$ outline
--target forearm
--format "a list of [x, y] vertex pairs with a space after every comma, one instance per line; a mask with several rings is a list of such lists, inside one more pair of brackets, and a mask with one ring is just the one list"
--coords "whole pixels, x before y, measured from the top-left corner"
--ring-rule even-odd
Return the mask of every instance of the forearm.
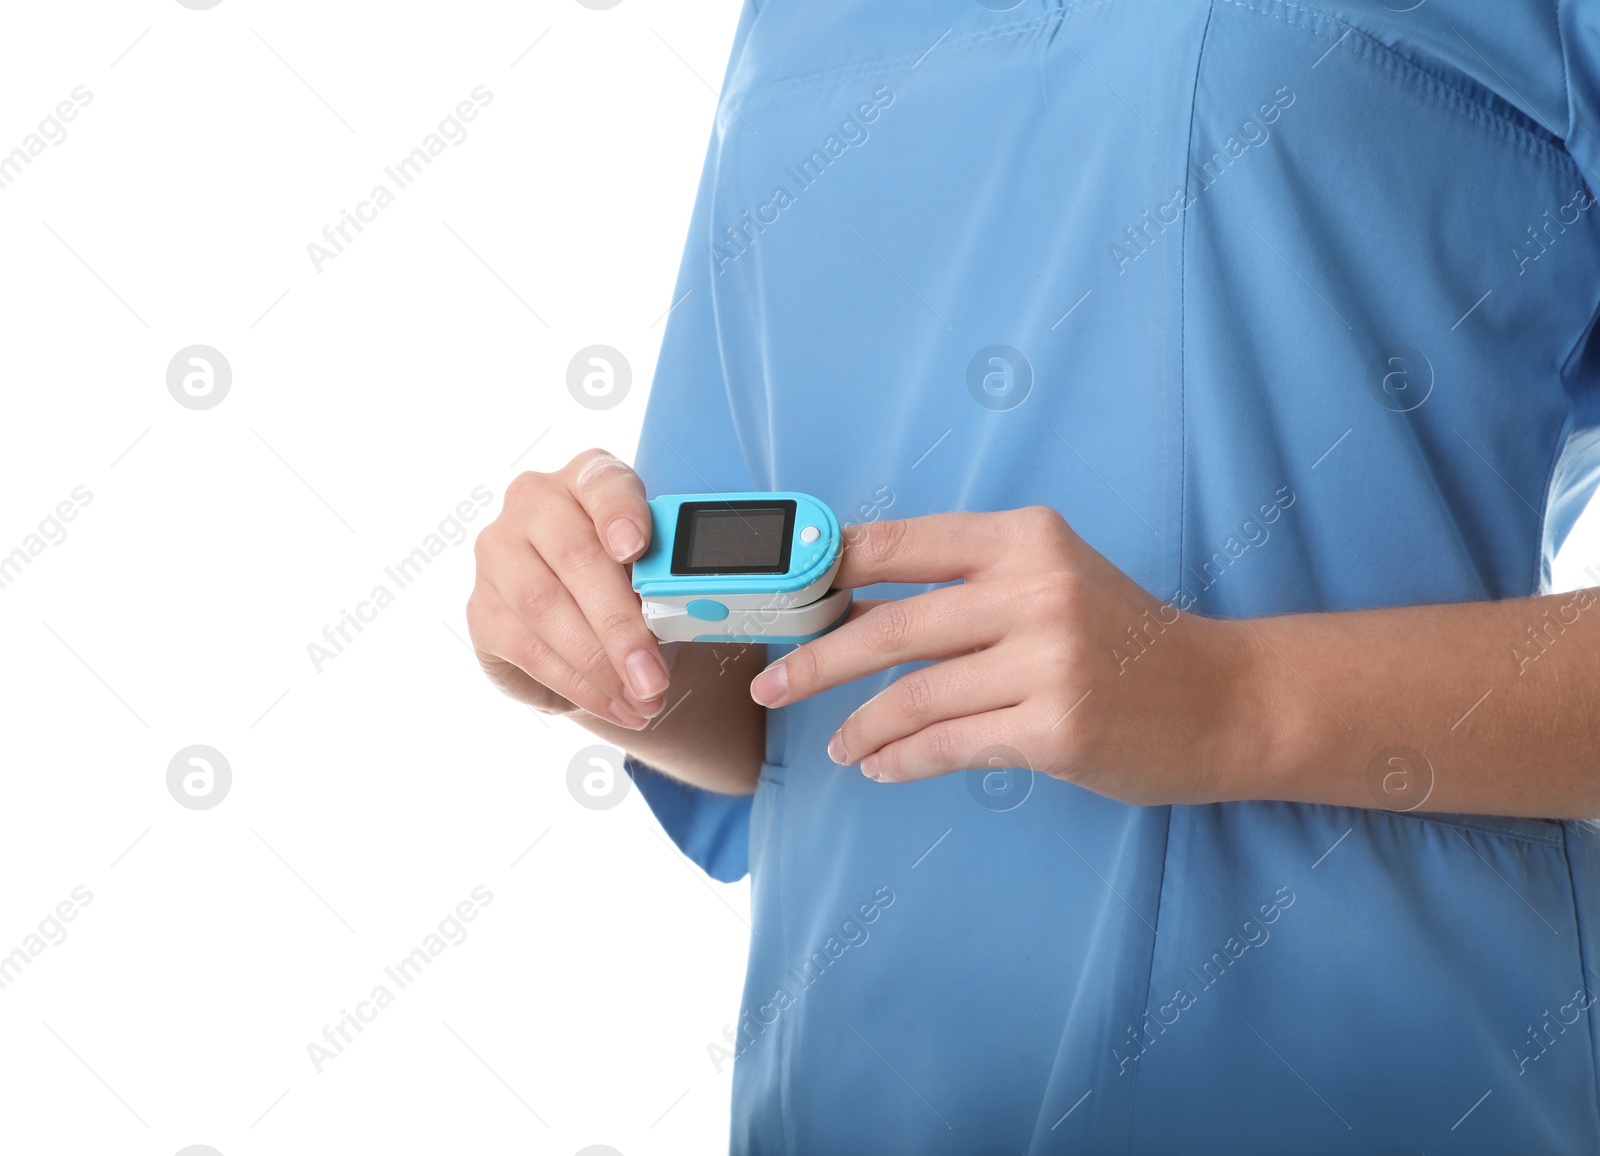
[[766, 711], [748, 693], [749, 682], [765, 663], [765, 646], [753, 644], [666, 643], [662, 649], [672, 673], [663, 711], [642, 730], [631, 730], [577, 708], [566, 715], [602, 739], [617, 746], [652, 767], [695, 786], [725, 794], [751, 794], [755, 789], [764, 752]]
[[1292, 616], [1224, 623], [1243, 657], [1241, 691], [1233, 700], [1231, 729], [1238, 738], [1230, 797], [1547, 818], [1600, 816], [1600, 590], [1531, 599]]

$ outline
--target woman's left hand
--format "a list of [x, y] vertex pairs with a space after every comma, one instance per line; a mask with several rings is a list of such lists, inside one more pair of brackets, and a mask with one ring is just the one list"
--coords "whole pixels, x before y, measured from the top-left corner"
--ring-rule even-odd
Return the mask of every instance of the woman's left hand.
[[1202, 803], [1249, 796], [1237, 781], [1240, 767], [1256, 755], [1246, 748], [1259, 695], [1252, 689], [1257, 649], [1243, 624], [1194, 616], [1155, 599], [1084, 542], [1052, 508], [1037, 506], [999, 513], [954, 513], [846, 527], [846, 548], [834, 586], [854, 588], [879, 583], [959, 583], [893, 601], [858, 601], [845, 624], [769, 665], [751, 684], [752, 698], [768, 707], [782, 706], [904, 663], [937, 660], [903, 675], [849, 716], [829, 742], [828, 755], [882, 783], [923, 779], [971, 767], [1023, 765], [990, 759], [1020, 754], [1028, 767], [1121, 801], [1139, 804]]

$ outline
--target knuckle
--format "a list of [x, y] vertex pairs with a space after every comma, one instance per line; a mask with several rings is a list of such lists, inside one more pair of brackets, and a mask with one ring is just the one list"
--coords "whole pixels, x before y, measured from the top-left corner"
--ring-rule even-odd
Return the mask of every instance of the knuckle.
[[1037, 664], [1039, 677], [1036, 685], [1046, 688], [1054, 688], [1061, 684], [1062, 679], [1076, 672], [1083, 657], [1087, 643], [1077, 632], [1070, 630], [1046, 630], [1040, 632], [1033, 645], [1033, 661]]
[[1067, 523], [1059, 511], [1047, 505], [1033, 505], [1014, 511], [1014, 527], [1019, 537], [1028, 542], [1037, 544], [1056, 545], [1064, 542], [1068, 531]]
[[476, 585], [466, 601], [465, 612], [469, 636], [476, 643], [490, 625], [492, 618], [481, 587]]
[[594, 446], [575, 457], [569, 465], [572, 489], [579, 494], [587, 491], [613, 476], [620, 474], [625, 476], [633, 473], [631, 468], [609, 451]]
[[506, 488], [505, 505], [526, 503], [544, 486], [546, 475], [533, 471], [524, 471], [511, 480]]
[[617, 683], [609, 657], [601, 646], [595, 644], [585, 649], [581, 674], [594, 686], [609, 686]]
[[856, 547], [869, 567], [877, 567], [894, 558], [902, 550], [907, 532], [907, 524], [902, 520], [892, 520], [875, 523], [860, 535]]
[[1070, 572], [1063, 570], [1051, 570], [1031, 577], [1025, 586], [1025, 596], [1036, 608], [1048, 614], [1064, 614], [1075, 606], [1079, 597], [1078, 581]]
[[1019, 522], [1024, 529], [1036, 533], [1048, 534], [1058, 532], [1065, 524], [1062, 515], [1053, 507], [1042, 504], [1036, 504], [1018, 509]]
[[[1074, 683], [1079, 675], [1081, 667], [1077, 645], [1071, 639], [1053, 639], [1040, 656], [1040, 680], [1046, 687], [1057, 688]], [[1055, 718], [1072, 705], [1070, 702], [1063, 705]]]
[[923, 718], [933, 713], [933, 696], [930, 680], [920, 671], [912, 671], [900, 679], [898, 693], [898, 708], [904, 715], [913, 720]]
[[567, 464], [566, 469], [575, 477], [579, 476], [595, 462], [612, 456], [605, 448], [597, 446], [591, 446], [574, 455]]
[[552, 611], [559, 602], [561, 587], [554, 580], [536, 578], [525, 580], [516, 587], [513, 603], [520, 617], [526, 620], [540, 620]]
[[933, 766], [942, 767], [953, 765], [957, 755], [955, 738], [949, 724], [939, 723], [924, 729], [921, 743], [925, 757]]
[[782, 661], [786, 664], [791, 696], [799, 690], [816, 685], [821, 679], [821, 659], [816, 649], [810, 646], [800, 646]]
[[553, 548], [558, 569], [568, 572], [583, 572], [602, 561], [612, 561], [601, 550], [597, 536], [591, 532], [567, 535]]
[[511, 662], [526, 674], [543, 685], [547, 683], [547, 677], [541, 674], [542, 668], [547, 665], [547, 659], [550, 654], [548, 646], [533, 633], [525, 631], [520, 631], [514, 635], [507, 645], [499, 648]]
[[491, 523], [478, 532], [474, 540], [473, 551], [476, 565], [480, 569], [484, 568], [492, 559], [499, 544], [498, 536], [495, 531], [497, 523]]
[[620, 647], [630, 644], [638, 639], [642, 623], [641, 615], [637, 607], [611, 606], [601, 612], [599, 624], [601, 636], [611, 639]]
[[510, 660], [527, 675], [557, 698], [564, 698], [575, 705], [589, 686], [581, 675], [573, 670], [544, 640], [530, 632], [523, 631], [508, 648]]
[[902, 601], [889, 601], [875, 608], [864, 618], [861, 625], [865, 639], [873, 649], [881, 653], [898, 653], [907, 642], [913, 630], [912, 614]]
[[570, 715], [576, 708], [574, 704], [559, 692], [541, 684], [536, 684], [538, 689], [534, 696], [528, 700], [528, 705], [541, 714], [561, 717]]
[[566, 685], [560, 691], [565, 697], [582, 708], [596, 714], [604, 713], [604, 704], [608, 703], [608, 698], [582, 673], [572, 669], [564, 680]]

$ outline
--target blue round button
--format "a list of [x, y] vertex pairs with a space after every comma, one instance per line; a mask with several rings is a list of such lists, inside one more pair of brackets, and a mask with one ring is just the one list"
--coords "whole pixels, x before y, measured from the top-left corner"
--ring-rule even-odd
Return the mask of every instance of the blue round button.
[[693, 599], [687, 603], [685, 609], [690, 616], [700, 620], [713, 621], [719, 621], [727, 618], [729, 614], [728, 608], [721, 602], [710, 599]]

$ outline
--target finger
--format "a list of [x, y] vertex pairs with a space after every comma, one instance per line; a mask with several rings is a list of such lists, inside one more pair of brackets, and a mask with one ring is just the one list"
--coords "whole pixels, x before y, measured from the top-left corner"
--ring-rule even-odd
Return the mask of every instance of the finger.
[[615, 561], [625, 563], [642, 554], [651, 538], [651, 519], [642, 480], [632, 468], [607, 451], [592, 449], [573, 459], [566, 469], [570, 490], [590, 518], [597, 534]]
[[1015, 545], [1057, 541], [1072, 533], [1060, 515], [1050, 507], [1037, 506], [997, 513], [957, 512], [847, 526], [842, 531], [846, 544], [833, 586], [854, 588], [881, 582], [938, 583], [981, 575], [1003, 560]]
[[575, 502], [551, 502], [529, 513], [528, 539], [573, 598], [614, 669], [639, 704], [659, 704], [671, 678], [657, 639], [645, 622], [638, 598], [621, 563], [602, 545], [601, 532], [616, 534], [620, 524], [624, 541], [638, 533], [638, 544], [646, 541], [637, 524], [641, 517], [648, 528], [648, 512], [637, 476], [615, 457], [596, 451], [575, 460], [570, 484]]
[[890, 743], [865, 758], [861, 765], [862, 774], [879, 782], [915, 781], [966, 769], [989, 765], [983, 757], [989, 748], [1003, 746], [1015, 751], [1027, 760], [1027, 743], [1023, 736], [1033, 733], [1037, 726], [1039, 712], [1028, 704], [934, 723], [909, 736]]
[[[480, 536], [480, 574], [522, 626], [603, 696], [601, 709], [592, 713], [609, 714], [604, 704], [618, 699], [633, 713], [647, 717], [661, 709], [633, 698], [568, 585], [545, 562], [533, 545], [517, 536], [508, 540], [499, 537], [486, 545]], [[574, 513], [590, 539], [594, 536], [580, 513]], [[621, 567], [607, 559], [607, 565], [619, 571]], [[632, 613], [638, 615], [636, 598]]]
[[470, 641], [469, 645], [485, 674], [507, 696], [543, 712], [567, 713], [578, 709], [574, 703], [544, 684], [534, 679], [515, 665], [492, 651], [499, 648], [486, 641], [497, 626], [491, 620], [492, 612], [485, 609], [487, 605], [502, 606], [498, 594], [486, 583], [475, 588], [467, 606], [467, 622]]
[[903, 599], [879, 601], [863, 614], [850, 616], [842, 626], [799, 647], [765, 669], [751, 684], [751, 697], [768, 708], [785, 705], [905, 662], [937, 659], [996, 642], [1003, 632], [1003, 620], [994, 612], [997, 595], [986, 587], [965, 584], [944, 587]]
[[642, 729], [647, 721], [624, 703], [610, 696], [570, 663], [555, 646], [527, 626], [491, 585], [475, 591], [469, 613], [469, 629], [475, 651], [487, 675], [506, 693], [525, 700], [532, 689], [522, 680], [528, 680], [566, 699], [570, 703], [598, 717], [609, 718], [630, 729]]
[[834, 762], [844, 765], [855, 763], [890, 743], [903, 739], [933, 724], [1017, 705], [1028, 697], [1030, 674], [1003, 645], [961, 656], [908, 672], [853, 712], [830, 739], [827, 750]]
[[895, 600], [886, 598], [872, 599], [854, 598], [848, 608], [844, 618], [835, 629], [839, 628], [861, 617], [873, 608]]

